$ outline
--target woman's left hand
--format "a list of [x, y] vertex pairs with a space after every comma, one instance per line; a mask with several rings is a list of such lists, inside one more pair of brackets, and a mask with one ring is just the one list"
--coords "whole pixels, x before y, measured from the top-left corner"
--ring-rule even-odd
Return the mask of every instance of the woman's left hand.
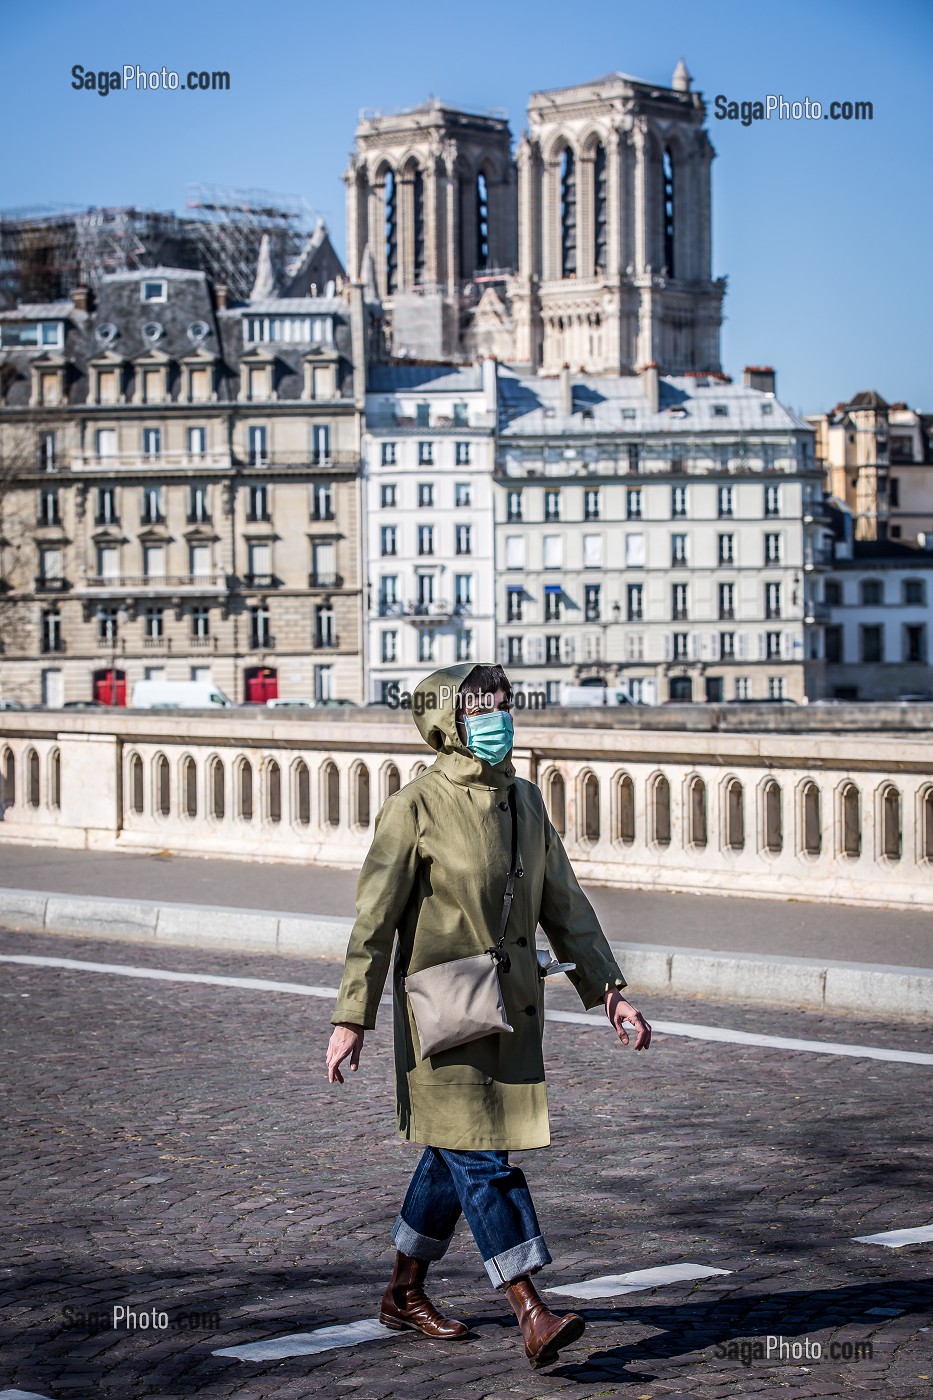
[[651, 1027], [642, 1014], [627, 1001], [616, 988], [607, 991], [604, 998], [607, 1015], [623, 1046], [629, 1045], [629, 1036], [623, 1024], [628, 1020], [636, 1030], [635, 1050], [649, 1049], [651, 1040]]

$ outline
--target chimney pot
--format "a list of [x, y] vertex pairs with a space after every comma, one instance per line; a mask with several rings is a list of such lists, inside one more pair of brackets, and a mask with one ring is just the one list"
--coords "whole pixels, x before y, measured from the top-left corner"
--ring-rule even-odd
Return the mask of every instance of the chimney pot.
[[76, 312], [87, 313], [90, 309], [90, 302], [91, 292], [88, 286], [82, 284], [77, 286], [72, 290], [71, 297], [72, 303]]
[[220, 283], [215, 284], [215, 300], [217, 309], [222, 310], [228, 308], [229, 290], [226, 284]]

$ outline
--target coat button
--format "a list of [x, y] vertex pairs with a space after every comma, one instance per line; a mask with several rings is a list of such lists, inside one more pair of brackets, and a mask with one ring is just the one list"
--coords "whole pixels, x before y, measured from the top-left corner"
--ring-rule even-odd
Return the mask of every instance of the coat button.
[[528, 1015], [536, 1015], [536, 1006], [527, 1006], [525, 1009], [525, 1013]]
[[498, 804], [499, 808], [504, 811], [508, 809], [508, 801], [503, 801]]
[[527, 938], [521, 936], [517, 941], [518, 946], [523, 947], [527, 947]]

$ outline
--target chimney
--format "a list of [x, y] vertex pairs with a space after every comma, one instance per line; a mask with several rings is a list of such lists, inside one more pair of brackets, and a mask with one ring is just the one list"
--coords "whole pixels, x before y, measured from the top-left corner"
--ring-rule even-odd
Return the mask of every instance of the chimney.
[[573, 411], [573, 395], [569, 365], [565, 362], [560, 369], [560, 410], [563, 416], [570, 417]]
[[81, 313], [88, 313], [90, 309], [90, 299], [91, 295], [89, 287], [83, 284], [77, 286], [72, 290], [71, 297], [72, 303], [75, 311]]
[[643, 367], [641, 373], [643, 377], [645, 393], [650, 413], [659, 413], [660, 386], [659, 381], [659, 371], [657, 362], [652, 361]]
[[351, 347], [354, 387], [354, 397], [358, 409], [363, 410], [365, 406], [367, 367], [366, 356], [367, 349], [366, 320], [363, 283], [351, 282], [349, 289]]
[[774, 368], [769, 366], [746, 366], [743, 372], [743, 385], [748, 388], [774, 396], [776, 392], [776, 374]]
[[216, 283], [214, 290], [216, 308], [219, 310], [224, 310], [228, 308], [229, 290], [226, 284], [222, 283]]
[[485, 411], [493, 415], [493, 422], [496, 422], [498, 389], [498, 364], [496, 356], [492, 355], [484, 359], [481, 366], [482, 383]]

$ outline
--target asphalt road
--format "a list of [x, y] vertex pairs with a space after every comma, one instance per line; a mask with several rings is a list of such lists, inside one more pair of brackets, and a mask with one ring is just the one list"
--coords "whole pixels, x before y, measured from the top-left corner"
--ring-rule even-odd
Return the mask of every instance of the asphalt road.
[[[708, 1400], [738, 1396], [850, 1398], [853, 1391], [913, 1400], [930, 1395], [933, 1243], [894, 1248], [853, 1242], [856, 1235], [929, 1224], [930, 1066], [658, 1034], [647, 1055], [621, 1050], [607, 1027], [550, 1021], [546, 1031], [553, 1142], [549, 1149], [520, 1154], [555, 1263], [538, 1277], [539, 1287], [688, 1261], [723, 1273], [580, 1304], [588, 1331], [546, 1372], [531, 1372], [503, 1298], [491, 1290], [468, 1232], [461, 1226], [448, 1257], [428, 1273], [437, 1302], [473, 1325], [478, 1339], [460, 1345], [395, 1334], [311, 1356], [250, 1362], [213, 1354], [221, 1348], [373, 1318], [392, 1260], [389, 1232], [417, 1153], [395, 1137], [389, 1018], [367, 1036], [361, 1071], [343, 1087], [327, 1085], [322, 1066], [331, 1002], [249, 986], [152, 980], [106, 972], [0, 962], [6, 1101], [0, 1189], [0, 1294], [3, 1320], [0, 1384], [56, 1400], [135, 1400], [147, 1396], [302, 1400], [313, 1397], [499, 1400], [566, 1395]], [[834, 1042], [860, 1037], [878, 1048], [930, 1050], [922, 1028], [835, 1020], [823, 1014], [669, 1002], [651, 1006], [652, 1017]], [[0, 952], [282, 981], [282, 961], [273, 958], [5, 933]], [[335, 987], [335, 965], [294, 960], [288, 980]], [[113, 1326], [113, 1306], [166, 1318], [166, 1327]], [[581, 1009], [568, 988], [549, 990], [549, 1007]], [[769, 1336], [789, 1354], [761, 1355]]]

